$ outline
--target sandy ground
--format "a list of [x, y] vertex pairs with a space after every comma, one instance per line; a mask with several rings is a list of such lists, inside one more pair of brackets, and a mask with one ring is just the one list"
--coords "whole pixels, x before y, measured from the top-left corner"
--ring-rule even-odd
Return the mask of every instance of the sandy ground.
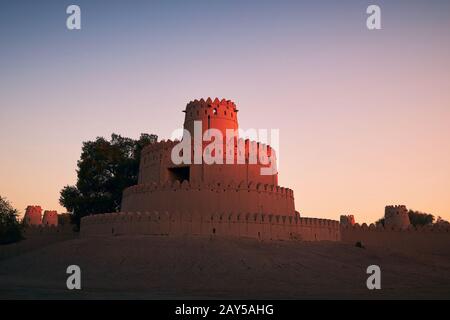
[[[450, 298], [450, 256], [415, 256], [392, 252], [382, 248], [369, 248], [363, 249], [342, 243], [322, 242], [286, 242], [280, 241], [260, 242], [248, 239], [173, 238], [153, 236], [119, 237], [97, 237], [69, 240], [27, 250], [17, 250], [17, 254], [0, 258], [0, 299], [43, 299], [47, 298], [64, 299], [119, 299], [217, 299], [271, 299], [350, 298], [354, 299], [407, 298]], [[80, 265], [82, 272], [82, 290], [72, 291], [66, 289], [66, 267], [72, 264]], [[368, 290], [366, 286], [366, 267], [373, 264], [379, 265], [382, 271], [381, 290]], [[26, 239], [20, 246], [29, 246]]]

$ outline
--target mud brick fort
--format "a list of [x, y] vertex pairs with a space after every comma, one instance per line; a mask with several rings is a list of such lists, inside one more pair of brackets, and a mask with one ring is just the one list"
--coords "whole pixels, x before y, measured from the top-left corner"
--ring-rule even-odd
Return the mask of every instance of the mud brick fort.
[[[271, 147], [257, 142], [240, 138], [238, 134], [238, 109], [232, 101], [207, 98], [190, 102], [186, 105], [184, 124], [185, 133], [181, 141], [163, 141], [150, 144], [142, 150], [138, 180], [138, 184], [123, 190], [121, 212], [98, 214], [82, 218], [80, 230], [82, 237], [93, 236], [142, 235], [181, 236], [240, 237], [268, 240], [341, 241], [354, 244], [359, 241], [367, 245], [394, 247], [404, 250], [413, 250], [439, 253], [450, 249], [450, 225], [434, 225], [416, 228], [410, 224], [407, 207], [403, 205], [385, 206], [384, 224], [357, 224], [353, 215], [341, 215], [340, 221], [303, 217], [295, 210], [293, 190], [278, 185], [278, 173], [262, 176], [261, 169], [270, 165], [260, 160], [267, 156], [276, 162], [275, 152]], [[172, 160], [172, 151], [182, 142], [190, 144], [193, 159], [198, 141], [194, 141], [196, 124], [201, 123], [200, 129], [202, 133], [209, 129], [216, 129], [229, 139], [234, 139], [234, 149], [223, 148], [223, 163], [187, 163], [175, 164]], [[55, 211], [45, 211], [43, 218], [40, 206], [30, 206], [26, 209], [25, 222], [34, 227], [33, 232], [47, 232], [56, 228], [58, 221]], [[209, 142], [200, 141], [201, 155], [207, 152]], [[235, 153], [232, 163], [224, 161], [228, 153]], [[236, 132], [231, 138], [226, 135], [229, 128]], [[238, 155], [245, 161], [237, 163]], [[251, 161], [256, 154], [257, 162]]]
[[[233, 130], [234, 148], [233, 163], [226, 162], [226, 151], [220, 155], [224, 159], [223, 163], [174, 164], [171, 156], [172, 150], [180, 141], [162, 141], [148, 146], [142, 151], [138, 184], [123, 191], [121, 213], [110, 213], [82, 218], [81, 231], [83, 235], [106, 234], [204, 235], [246, 237], [261, 239], [340, 240], [339, 222], [323, 219], [303, 218], [295, 210], [293, 190], [278, 185], [278, 174], [262, 175], [261, 169], [270, 165], [258, 159], [268, 156], [275, 162], [275, 152], [272, 148], [254, 141], [240, 139], [238, 135], [238, 109], [232, 101], [207, 98], [188, 102], [185, 111], [184, 129], [190, 135], [183, 135], [182, 139], [190, 139], [193, 159], [195, 146], [195, 121], [200, 122], [202, 133], [209, 129], [219, 130], [228, 140], [227, 130]], [[207, 150], [209, 142], [201, 141], [202, 155]], [[244, 163], [237, 163], [239, 155], [245, 159]], [[251, 161], [253, 155], [257, 162]], [[225, 145], [222, 150], [228, 150]]]

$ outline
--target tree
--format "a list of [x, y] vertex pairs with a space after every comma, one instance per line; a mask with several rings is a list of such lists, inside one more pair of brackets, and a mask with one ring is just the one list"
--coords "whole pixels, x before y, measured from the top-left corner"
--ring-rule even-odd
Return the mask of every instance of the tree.
[[384, 226], [385, 224], [385, 218], [382, 218], [378, 219], [375, 223], [376, 225], [380, 225]]
[[444, 219], [440, 216], [439, 215], [435, 223], [435, 224], [440, 225], [450, 225], [450, 222]]
[[94, 141], [83, 142], [81, 157], [77, 164], [77, 181], [76, 186], [65, 186], [60, 193], [60, 204], [72, 213], [72, 222], [79, 227], [80, 219], [86, 215], [111, 212], [116, 212], [120, 210], [122, 194], [123, 190], [129, 186], [137, 184], [139, 167], [140, 155], [144, 146], [157, 141], [157, 135], [142, 134], [138, 140], [123, 137], [117, 134], [112, 134], [110, 141], [98, 136]]
[[16, 242], [23, 239], [22, 234], [22, 227], [21, 223], [17, 219], [18, 215], [18, 211], [12, 207], [8, 201], [0, 196], [0, 244], [6, 244]]
[[423, 226], [433, 224], [435, 217], [431, 214], [421, 212], [412, 210], [409, 210], [408, 213], [410, 221], [410, 223], [414, 226]]

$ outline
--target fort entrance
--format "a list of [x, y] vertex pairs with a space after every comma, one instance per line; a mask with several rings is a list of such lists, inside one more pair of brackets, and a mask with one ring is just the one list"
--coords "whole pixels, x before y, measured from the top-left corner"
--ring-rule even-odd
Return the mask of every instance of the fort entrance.
[[176, 167], [172, 167], [168, 168], [170, 180], [171, 182], [179, 181], [181, 184], [184, 180], [189, 181], [190, 179], [190, 167], [188, 166], [178, 166]]

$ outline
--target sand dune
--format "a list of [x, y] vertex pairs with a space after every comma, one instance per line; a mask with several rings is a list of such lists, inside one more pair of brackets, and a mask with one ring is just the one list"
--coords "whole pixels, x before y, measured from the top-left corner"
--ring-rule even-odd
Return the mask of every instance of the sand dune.
[[[341, 243], [323, 242], [284, 242], [280, 241], [260, 242], [248, 239], [200, 238], [173, 238], [153, 236], [119, 237], [96, 237], [63, 241], [0, 260], [0, 295], [1, 299], [16, 298], [36, 299], [47, 298], [67, 299], [116, 298], [132, 299], [211, 298], [255, 299], [344, 298], [450, 298], [450, 256], [425, 255], [417, 256], [391, 252], [381, 248], [369, 248], [363, 249]], [[70, 291], [66, 289], [66, 267], [72, 264], [80, 265], [82, 272], [82, 290]], [[380, 265], [382, 271], [381, 290], [369, 291], [366, 286], [366, 267], [372, 264]]]

